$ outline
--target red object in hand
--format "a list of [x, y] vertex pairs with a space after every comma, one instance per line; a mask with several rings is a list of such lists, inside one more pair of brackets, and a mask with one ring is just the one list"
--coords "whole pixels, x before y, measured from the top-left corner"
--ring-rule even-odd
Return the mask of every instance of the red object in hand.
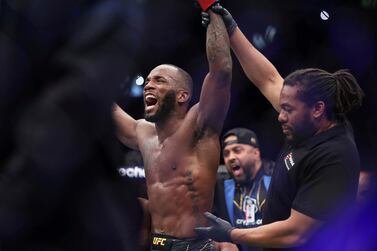
[[197, 0], [201, 7], [203, 11], [206, 11], [210, 6], [216, 2], [218, 1], [216, 0]]

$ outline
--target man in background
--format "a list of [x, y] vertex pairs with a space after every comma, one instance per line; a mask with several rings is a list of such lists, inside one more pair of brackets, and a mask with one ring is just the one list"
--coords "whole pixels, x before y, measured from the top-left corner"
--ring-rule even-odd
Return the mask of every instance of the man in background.
[[[262, 213], [275, 162], [266, 159], [262, 159], [259, 144], [256, 134], [251, 130], [244, 128], [234, 128], [225, 133], [222, 138], [222, 147], [224, 162], [231, 179], [218, 178], [216, 186], [213, 213], [217, 216], [227, 220], [235, 227], [240, 228], [252, 228], [262, 225]], [[245, 245], [239, 245], [240, 251], [256, 251], [262, 249], [255, 247], [249, 247]]]

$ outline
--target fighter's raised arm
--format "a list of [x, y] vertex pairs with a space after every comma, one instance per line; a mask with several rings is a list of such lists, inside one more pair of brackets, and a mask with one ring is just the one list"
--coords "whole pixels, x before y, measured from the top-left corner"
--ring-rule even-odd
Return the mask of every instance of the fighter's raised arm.
[[229, 107], [230, 97], [230, 90], [232, 75], [232, 63], [230, 49], [229, 38], [221, 16], [209, 11], [211, 22], [208, 26], [207, 31], [207, 38], [206, 43], [207, 57], [209, 65], [209, 72], [205, 78], [203, 84], [199, 104], [199, 112], [198, 121], [200, 126], [207, 126], [219, 133], [222, 129], [222, 125]]
[[117, 136], [120, 141], [128, 147], [137, 150], [139, 149], [137, 139], [136, 129], [138, 121], [133, 118], [123, 110], [116, 104], [114, 104], [113, 107], [113, 118], [115, 122], [117, 130]]
[[[219, 5], [217, 5], [211, 8], [216, 13], [222, 16], [230, 37], [230, 45], [249, 80], [255, 84], [255, 85], [269, 101], [278, 112], [279, 110], [279, 99], [284, 80], [271, 62], [251, 44], [241, 31], [228, 10]], [[208, 23], [207, 16], [203, 13], [202, 17], [204, 24]]]

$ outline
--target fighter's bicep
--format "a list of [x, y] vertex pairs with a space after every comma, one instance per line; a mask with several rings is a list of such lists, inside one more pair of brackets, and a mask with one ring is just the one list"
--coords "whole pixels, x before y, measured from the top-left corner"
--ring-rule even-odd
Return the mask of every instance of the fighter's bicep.
[[117, 131], [117, 136], [120, 141], [125, 145], [133, 149], [138, 149], [137, 130], [138, 121], [133, 118], [128, 114], [122, 110], [117, 104], [114, 108], [113, 113], [113, 118], [115, 122]]
[[198, 110], [198, 122], [204, 126], [208, 126], [220, 131], [227, 112], [229, 108], [230, 98], [230, 88], [229, 81], [232, 81], [226, 76], [222, 77], [221, 75], [217, 74], [207, 74], [207, 75], [204, 81], [200, 98]]

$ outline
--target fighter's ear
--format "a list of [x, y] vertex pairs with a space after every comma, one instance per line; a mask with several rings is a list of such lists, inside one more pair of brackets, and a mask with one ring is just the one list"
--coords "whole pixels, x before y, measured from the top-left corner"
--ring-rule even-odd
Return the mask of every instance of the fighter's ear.
[[188, 91], [183, 89], [179, 89], [177, 92], [177, 102], [180, 103], [185, 103], [189, 100], [190, 96], [189, 92]]
[[313, 105], [312, 109], [312, 113], [313, 117], [317, 119], [318, 118], [319, 118], [325, 114], [326, 106], [326, 104], [322, 101], [318, 101]]

